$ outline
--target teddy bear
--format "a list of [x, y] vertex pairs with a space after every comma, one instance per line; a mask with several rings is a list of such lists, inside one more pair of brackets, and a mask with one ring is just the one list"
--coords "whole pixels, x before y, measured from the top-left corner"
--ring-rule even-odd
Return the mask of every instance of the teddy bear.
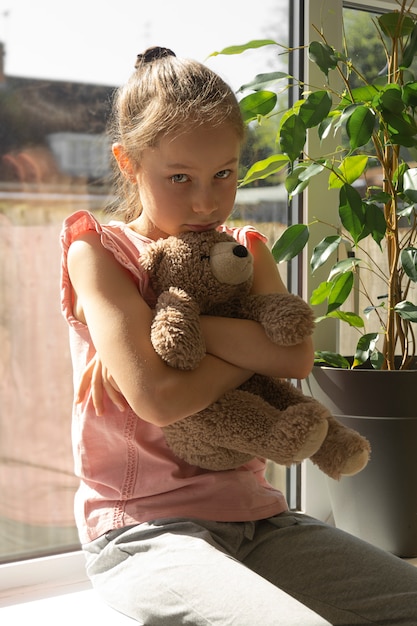
[[[156, 303], [150, 338], [154, 349], [164, 361], [172, 367], [188, 370], [195, 369], [207, 353], [198, 317], [205, 315], [250, 319], [259, 322], [270, 340], [281, 345], [295, 345], [313, 332], [315, 322], [311, 308], [298, 296], [288, 293], [252, 294], [253, 258], [249, 250], [228, 233], [212, 230], [201, 232], [187, 232], [150, 243], [140, 256], [140, 264], [148, 272]], [[271, 460], [281, 465], [289, 466], [309, 458], [327, 475], [335, 479], [359, 472], [367, 464], [370, 452], [369, 442], [358, 433], [338, 422], [322, 404], [303, 393], [289, 381], [255, 374], [247, 382], [225, 394], [205, 409], [163, 428], [167, 444], [178, 457], [202, 468], [219, 471], [236, 468], [257, 457]]]

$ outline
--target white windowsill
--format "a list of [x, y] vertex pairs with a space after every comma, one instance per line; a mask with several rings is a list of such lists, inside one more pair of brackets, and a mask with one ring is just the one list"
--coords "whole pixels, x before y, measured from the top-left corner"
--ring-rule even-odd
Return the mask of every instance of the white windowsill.
[[[63, 625], [72, 624], [100, 623], [100, 626], [129, 626], [133, 621], [109, 608], [96, 596], [86, 575], [84, 559], [82, 552], [76, 552], [8, 564], [0, 565], [0, 619], [2, 624], [40, 623], [44, 626], [55, 626], [58, 622]], [[417, 567], [417, 558], [407, 560]]]
[[0, 620], [2, 624], [17, 624], [42, 623], [42, 626], [55, 626], [59, 622], [62, 626], [92, 623], [100, 623], [100, 626], [129, 626], [135, 622], [109, 608], [96, 596], [86, 575], [84, 556], [80, 551], [60, 555], [7, 564], [0, 565]]

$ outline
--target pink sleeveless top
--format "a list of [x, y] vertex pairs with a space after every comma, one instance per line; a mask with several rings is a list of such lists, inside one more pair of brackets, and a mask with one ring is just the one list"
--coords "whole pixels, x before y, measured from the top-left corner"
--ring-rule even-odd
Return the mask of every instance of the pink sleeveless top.
[[[106, 396], [105, 401], [105, 414], [99, 417], [95, 413], [90, 393], [81, 404], [74, 404], [72, 431], [75, 472], [80, 481], [75, 500], [75, 515], [81, 541], [85, 543], [110, 530], [145, 521], [169, 517], [183, 517], [222, 521], [251, 521], [271, 516], [287, 509], [284, 495], [266, 482], [264, 476], [265, 464], [263, 460], [256, 459], [234, 470], [214, 472], [192, 466], [176, 457], [167, 446], [162, 429], [143, 420], [130, 409], [120, 412]], [[124, 223], [114, 222], [102, 226], [89, 212], [79, 211], [65, 221], [61, 235], [62, 259], [61, 301], [63, 314], [69, 325], [74, 387], [77, 388], [83, 370], [95, 352], [87, 326], [76, 319], [73, 313], [73, 295], [67, 268], [67, 255], [70, 244], [86, 231], [93, 230], [100, 234], [102, 245], [113, 253], [118, 262], [131, 272], [142, 296], [151, 307], [154, 301], [147, 277], [137, 262], [141, 252], [150, 240], [136, 233]], [[233, 230], [223, 227], [234, 235], [239, 242], [250, 247], [252, 237], [265, 238], [251, 227]]]

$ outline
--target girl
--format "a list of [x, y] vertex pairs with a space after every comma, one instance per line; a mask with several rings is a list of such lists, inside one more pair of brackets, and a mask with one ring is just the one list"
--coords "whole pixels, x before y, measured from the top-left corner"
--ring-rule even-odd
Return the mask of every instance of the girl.
[[[178, 59], [166, 48], [153, 48], [138, 56], [135, 73], [115, 98], [113, 125], [114, 139], [113, 152], [119, 171], [118, 211], [124, 220], [101, 226], [91, 214], [80, 211], [65, 221], [63, 232], [62, 309], [70, 326], [75, 386], [79, 387], [86, 366], [97, 353], [90, 392], [83, 397], [85, 381], [74, 409], [73, 431], [76, 473], [81, 478], [75, 505], [77, 524], [87, 559], [87, 570], [95, 588], [111, 606], [145, 625], [273, 625], [376, 624], [417, 624], [417, 571], [411, 565], [306, 516], [288, 511], [283, 495], [264, 480], [265, 461], [256, 459], [233, 471], [212, 472], [188, 465], [173, 455], [166, 444], [160, 428], [199, 411], [256, 372], [270, 376], [300, 379], [308, 375], [313, 363], [312, 341], [286, 348], [271, 344], [257, 322], [204, 317], [200, 320], [208, 353], [196, 371], [178, 371], [164, 364], [151, 347], [150, 330], [154, 300], [146, 275], [136, 261], [150, 241], [188, 231], [222, 228], [234, 205], [239, 154], [245, 131], [233, 91], [216, 75], [200, 63]], [[253, 252], [255, 271], [253, 291], [257, 293], [281, 292], [285, 289], [263, 237], [251, 227], [233, 230], [236, 238]]]

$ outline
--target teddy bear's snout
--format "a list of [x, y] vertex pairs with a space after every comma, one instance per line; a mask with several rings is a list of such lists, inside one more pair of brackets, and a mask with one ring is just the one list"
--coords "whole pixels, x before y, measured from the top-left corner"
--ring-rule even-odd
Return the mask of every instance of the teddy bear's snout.
[[239, 243], [227, 241], [228, 242], [218, 242], [210, 249], [210, 262], [211, 270], [215, 278], [222, 284], [235, 285], [239, 285], [252, 280], [253, 267], [252, 256], [247, 248]]

